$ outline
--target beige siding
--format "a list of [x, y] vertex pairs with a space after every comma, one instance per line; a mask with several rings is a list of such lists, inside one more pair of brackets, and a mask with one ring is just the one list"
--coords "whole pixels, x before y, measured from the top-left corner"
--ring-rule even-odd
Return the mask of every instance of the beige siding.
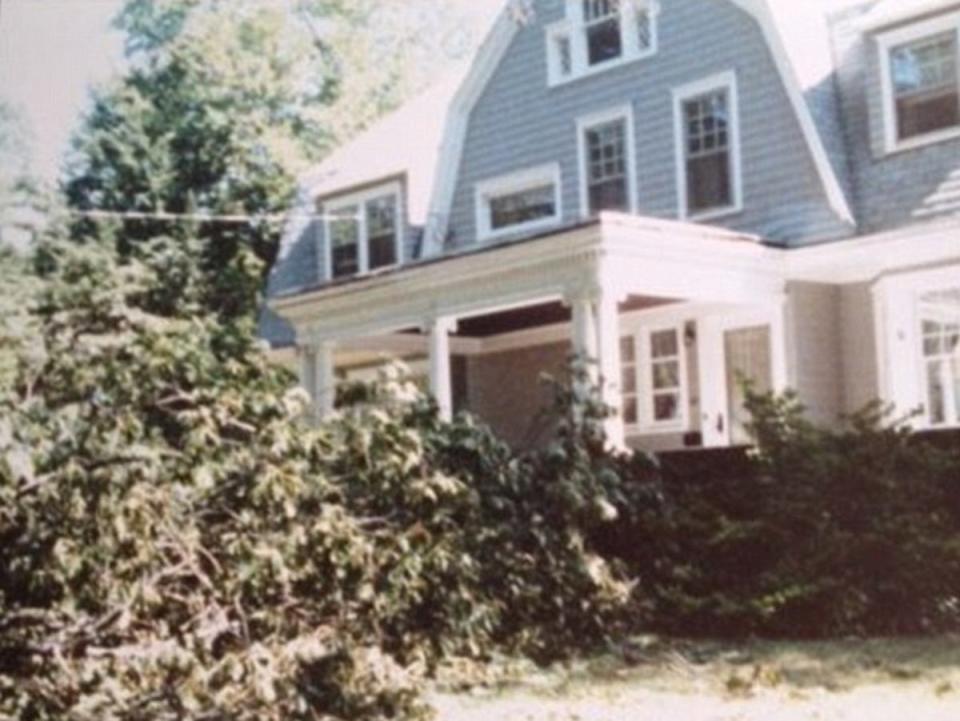
[[842, 373], [844, 387], [843, 410], [848, 414], [858, 411], [879, 397], [879, 375], [872, 294], [869, 283], [843, 286], [841, 290], [840, 322], [841, 328], [841, 343], [843, 360]]
[[841, 290], [839, 286], [801, 282], [793, 282], [788, 287], [791, 323], [793, 360], [793, 374], [792, 383], [814, 422], [828, 425], [835, 424], [844, 410], [843, 397], [841, 334], [840, 322]]

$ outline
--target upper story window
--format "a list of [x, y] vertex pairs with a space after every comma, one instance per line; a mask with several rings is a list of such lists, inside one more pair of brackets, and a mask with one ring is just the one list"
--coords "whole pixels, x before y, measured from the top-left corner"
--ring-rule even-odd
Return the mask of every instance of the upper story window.
[[679, 217], [701, 220], [737, 212], [742, 208], [741, 193], [739, 138], [739, 123], [735, 75], [731, 71], [674, 90], [676, 134]]
[[635, 193], [632, 110], [627, 107], [580, 119], [578, 123], [582, 175], [581, 200], [584, 216], [592, 217], [603, 211], [633, 212]]
[[883, 34], [879, 37], [880, 59], [883, 82], [885, 139], [888, 152], [960, 135], [960, 48], [958, 42], [960, 15], [952, 14]]
[[960, 288], [928, 294], [922, 298], [920, 309], [923, 366], [926, 398], [925, 408], [928, 424], [933, 427], [960, 426]]
[[478, 183], [476, 191], [476, 208], [478, 237], [483, 240], [551, 226], [559, 223], [562, 217], [560, 168], [558, 164], [550, 164]]
[[615, 66], [650, 56], [656, 52], [659, 3], [655, 0], [566, 0], [566, 19], [547, 27], [548, 79], [550, 85], [560, 84]]
[[401, 257], [401, 243], [402, 233], [400, 193], [399, 183], [325, 201], [322, 206], [325, 226], [327, 278], [337, 279], [361, 274], [396, 265]]

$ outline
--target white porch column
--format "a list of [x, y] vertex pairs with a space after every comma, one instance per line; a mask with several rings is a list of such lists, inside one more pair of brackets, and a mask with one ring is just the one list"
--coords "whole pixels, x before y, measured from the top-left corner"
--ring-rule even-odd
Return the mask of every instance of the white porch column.
[[574, 354], [581, 360], [587, 363], [588, 382], [599, 391], [601, 401], [615, 411], [605, 423], [605, 429], [610, 445], [616, 448], [625, 448], [625, 434], [622, 413], [622, 400], [620, 390], [621, 366], [619, 312], [617, 294], [608, 289], [597, 288], [573, 293], [568, 299], [572, 312], [572, 342]]
[[320, 343], [305, 345], [300, 348], [300, 384], [308, 392], [312, 406], [312, 416], [315, 421], [319, 422], [329, 417], [335, 411], [336, 391], [335, 362], [334, 355], [335, 344], [331, 342], [320, 342]]
[[448, 421], [453, 418], [453, 406], [450, 347], [450, 334], [456, 330], [456, 319], [440, 317], [429, 321], [428, 325], [429, 343], [430, 389], [437, 403], [441, 419]]

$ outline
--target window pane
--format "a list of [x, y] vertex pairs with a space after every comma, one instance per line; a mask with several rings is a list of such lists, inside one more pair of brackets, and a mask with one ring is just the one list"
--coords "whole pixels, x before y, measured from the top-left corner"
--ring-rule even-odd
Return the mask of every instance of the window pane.
[[586, 29], [588, 52], [588, 61], [591, 66], [605, 62], [620, 57], [622, 53], [621, 26], [619, 16], [588, 25]]
[[573, 67], [571, 39], [567, 36], [556, 37], [556, 55], [559, 68], [559, 72], [561, 76], [568, 76], [572, 73]]
[[622, 363], [634, 363], [636, 359], [636, 354], [635, 345], [633, 337], [625, 337], [621, 339], [621, 359]]
[[667, 358], [679, 356], [679, 342], [676, 330], [672, 329], [651, 334], [651, 353], [654, 358]]
[[387, 196], [367, 202], [367, 224], [370, 270], [393, 265], [397, 262], [396, 252], [397, 238], [397, 223], [396, 200], [395, 196]]
[[653, 386], [654, 390], [665, 390], [678, 388], [680, 385], [680, 375], [679, 364], [675, 361], [656, 363], [653, 368]]
[[650, 49], [653, 44], [653, 19], [649, 10], [637, 10], [637, 32], [638, 46], [642, 51]]
[[501, 229], [538, 220], [555, 217], [557, 213], [554, 184], [544, 186], [490, 199], [490, 225], [493, 230]]
[[727, 207], [733, 204], [728, 152], [724, 151], [710, 155], [704, 155], [688, 160], [687, 169], [688, 210], [692, 212], [702, 212], [710, 209]]
[[960, 125], [960, 93], [958, 89], [957, 56], [957, 41], [955, 31], [896, 48], [890, 52], [891, 75], [894, 88], [899, 139], [905, 139], [931, 132]]
[[928, 412], [930, 422], [935, 425], [946, 423], [946, 389], [943, 383], [943, 366], [941, 362], [937, 361], [928, 364], [928, 399], [929, 405]]
[[625, 398], [623, 402], [623, 416], [624, 422], [628, 425], [636, 425], [639, 421], [638, 399], [634, 396]]
[[635, 367], [631, 366], [622, 369], [621, 390], [624, 394], [635, 394], [637, 391], [637, 377]]
[[352, 206], [335, 212], [335, 216], [343, 216], [330, 222], [330, 240], [332, 252], [332, 273], [334, 278], [338, 278], [353, 275], [359, 272], [359, 224], [356, 217], [359, 212], [359, 208]]
[[663, 394], [654, 396], [654, 420], [658, 422], [662, 422], [680, 419], [680, 411], [679, 398], [678, 394]]

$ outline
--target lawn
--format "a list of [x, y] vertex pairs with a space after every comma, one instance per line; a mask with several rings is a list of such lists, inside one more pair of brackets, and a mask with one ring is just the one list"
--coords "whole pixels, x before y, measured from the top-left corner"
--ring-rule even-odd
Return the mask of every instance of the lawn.
[[455, 691], [450, 677], [430, 698], [438, 710], [438, 721], [950, 721], [960, 721], [960, 638], [933, 640], [899, 641], [854, 641], [803, 644], [755, 643], [740, 645], [669, 642], [641, 638], [608, 655], [591, 660], [539, 670], [517, 666], [505, 671], [481, 689]]

